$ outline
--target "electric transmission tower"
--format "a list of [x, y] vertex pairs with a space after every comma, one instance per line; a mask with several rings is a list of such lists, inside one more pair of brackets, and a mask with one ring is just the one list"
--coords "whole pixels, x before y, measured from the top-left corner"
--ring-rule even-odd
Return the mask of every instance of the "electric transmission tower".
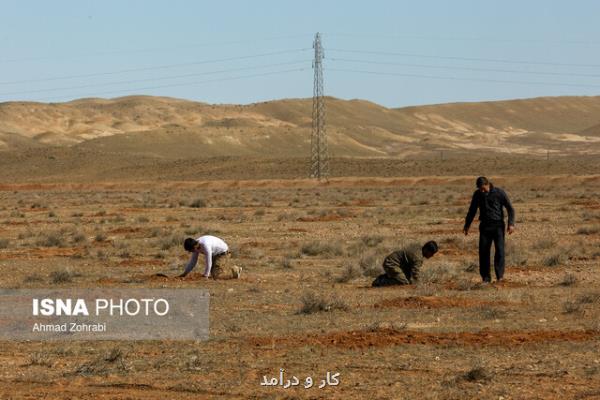
[[316, 33], [313, 45], [314, 49], [314, 59], [313, 63], [314, 75], [312, 120], [311, 151], [310, 177], [321, 179], [329, 176], [329, 159], [325, 121], [325, 105], [322, 61], [324, 57], [320, 34]]

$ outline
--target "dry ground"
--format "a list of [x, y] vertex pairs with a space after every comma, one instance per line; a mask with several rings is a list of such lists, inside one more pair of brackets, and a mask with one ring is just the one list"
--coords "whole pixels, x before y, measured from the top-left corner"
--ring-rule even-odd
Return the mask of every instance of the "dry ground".
[[[535, 178], [507, 176], [496, 180], [511, 196], [517, 211], [517, 233], [509, 238], [507, 282], [482, 288], [476, 269], [476, 229], [466, 238], [460, 233], [472, 188], [472, 177], [406, 178], [337, 178], [321, 184], [300, 180], [222, 181], [56, 185], [3, 184], [0, 193], [0, 285], [5, 288], [69, 287], [204, 287], [211, 292], [211, 340], [204, 342], [2, 342], [0, 346], [0, 399], [294, 399], [298, 398], [363, 399], [600, 399], [600, 176], [547, 176]], [[241, 281], [205, 281], [197, 273], [186, 279], [151, 278], [154, 273], [177, 274], [187, 259], [180, 245], [185, 236], [208, 233], [220, 236], [233, 246], [236, 262], [246, 269]], [[369, 285], [385, 254], [414, 240], [420, 242], [433, 238], [441, 244], [441, 252], [424, 266], [422, 283], [414, 287], [371, 289]], [[288, 389], [260, 387], [263, 375], [275, 376], [282, 367], [291, 375], [321, 377], [328, 371], [341, 373], [337, 388]]]

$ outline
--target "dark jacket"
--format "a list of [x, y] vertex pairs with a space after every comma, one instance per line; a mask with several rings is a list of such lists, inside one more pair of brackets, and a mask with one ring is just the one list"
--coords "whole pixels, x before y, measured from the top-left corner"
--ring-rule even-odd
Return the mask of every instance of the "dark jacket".
[[390, 268], [396, 270], [401, 270], [410, 283], [414, 282], [418, 280], [420, 267], [422, 266], [423, 260], [422, 252], [420, 248], [415, 247], [396, 251], [390, 254], [384, 259], [383, 264], [384, 269]]
[[479, 217], [482, 226], [504, 225], [504, 216], [503, 207], [507, 208], [508, 216], [508, 225], [514, 226], [515, 222], [515, 211], [506, 193], [500, 188], [495, 187], [491, 185], [490, 191], [485, 193], [478, 190], [474, 192], [467, 216], [465, 222], [465, 229], [469, 228], [477, 212], [478, 208], [480, 212]]

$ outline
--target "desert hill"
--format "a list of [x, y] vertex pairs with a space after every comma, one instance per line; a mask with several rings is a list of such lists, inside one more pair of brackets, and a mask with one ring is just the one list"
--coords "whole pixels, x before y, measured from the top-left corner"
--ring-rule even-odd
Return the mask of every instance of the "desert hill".
[[[16, 151], [52, 146], [68, 147], [75, 151], [96, 151], [125, 153], [170, 159], [222, 156], [297, 156], [306, 154], [309, 149], [312, 105], [311, 99], [289, 99], [245, 105], [216, 105], [163, 97], [132, 96], [113, 99], [82, 99], [66, 103], [0, 102], [0, 149]], [[442, 150], [459, 152], [476, 150], [518, 154], [544, 153], [549, 150], [571, 153], [600, 153], [600, 97], [554, 97], [492, 102], [444, 104], [393, 109], [362, 100], [327, 99], [327, 126], [332, 154], [342, 157], [407, 157]]]

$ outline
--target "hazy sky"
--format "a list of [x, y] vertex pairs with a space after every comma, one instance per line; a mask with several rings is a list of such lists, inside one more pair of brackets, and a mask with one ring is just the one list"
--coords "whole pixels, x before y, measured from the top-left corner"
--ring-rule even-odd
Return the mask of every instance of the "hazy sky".
[[322, 32], [325, 52], [325, 94], [342, 98], [362, 98], [392, 107], [433, 103], [492, 100], [543, 96], [600, 94], [600, 1], [510, 1], [325, 1], [180, 1], [2, 0], [0, 15], [0, 101], [18, 100], [63, 101], [81, 97], [115, 97], [133, 94], [162, 95], [216, 103], [244, 103], [283, 98], [312, 96], [312, 42], [315, 31]]

